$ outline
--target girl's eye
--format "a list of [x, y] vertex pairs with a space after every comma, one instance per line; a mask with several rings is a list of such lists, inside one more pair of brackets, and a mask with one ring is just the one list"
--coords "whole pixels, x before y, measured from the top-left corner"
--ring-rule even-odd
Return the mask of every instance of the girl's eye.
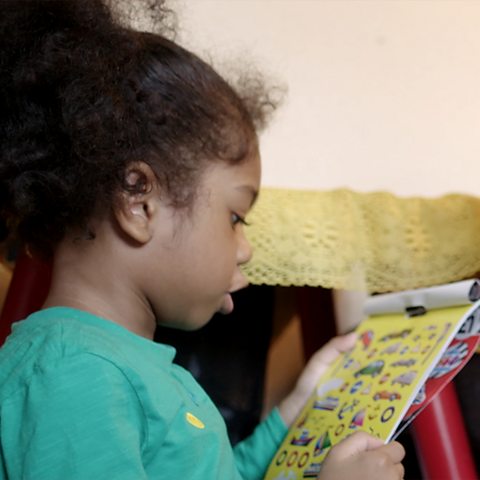
[[234, 226], [238, 224], [247, 225], [245, 226], [249, 225], [245, 220], [244, 218], [237, 214], [236, 213], [232, 213], [231, 216], [231, 221], [233, 226]]

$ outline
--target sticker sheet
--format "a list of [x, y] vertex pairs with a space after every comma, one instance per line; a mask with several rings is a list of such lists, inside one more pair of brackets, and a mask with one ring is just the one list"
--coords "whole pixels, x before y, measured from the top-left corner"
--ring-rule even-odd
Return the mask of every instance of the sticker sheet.
[[473, 305], [459, 306], [429, 311], [424, 315], [409, 318], [402, 314], [392, 314], [369, 317], [357, 329], [358, 337], [354, 349], [337, 360], [322, 379], [292, 427], [271, 463], [265, 480], [291, 480], [317, 477], [324, 459], [331, 447], [357, 430], [363, 430], [387, 442], [392, 438], [400, 424], [402, 428], [407, 424], [406, 418], [412, 419], [454, 375], [460, 370], [477, 347], [480, 328], [480, 302]]

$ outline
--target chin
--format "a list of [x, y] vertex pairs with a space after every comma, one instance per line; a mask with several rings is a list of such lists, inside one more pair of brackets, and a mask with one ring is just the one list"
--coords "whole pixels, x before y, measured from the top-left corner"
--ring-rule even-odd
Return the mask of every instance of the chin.
[[195, 323], [196, 324], [190, 324], [178, 326], [177, 329], [182, 330], [182, 331], [193, 332], [199, 330], [208, 324], [210, 320], [207, 320], [207, 321]]
[[213, 317], [214, 313], [209, 316], [202, 318], [189, 319], [187, 320], [183, 319], [181, 320], [163, 321], [157, 322], [159, 326], [185, 331], [196, 331], [202, 328], [208, 324]]

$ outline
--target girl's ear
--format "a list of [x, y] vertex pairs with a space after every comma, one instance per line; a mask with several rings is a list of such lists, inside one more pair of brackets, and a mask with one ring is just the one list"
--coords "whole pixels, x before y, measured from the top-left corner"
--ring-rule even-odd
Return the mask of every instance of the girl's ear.
[[121, 230], [131, 239], [141, 244], [145, 244], [152, 238], [154, 229], [154, 217], [158, 212], [160, 196], [157, 179], [152, 169], [148, 164], [139, 161], [134, 162], [129, 165], [125, 174], [124, 184], [124, 188], [117, 198], [118, 199], [114, 207], [114, 215]]

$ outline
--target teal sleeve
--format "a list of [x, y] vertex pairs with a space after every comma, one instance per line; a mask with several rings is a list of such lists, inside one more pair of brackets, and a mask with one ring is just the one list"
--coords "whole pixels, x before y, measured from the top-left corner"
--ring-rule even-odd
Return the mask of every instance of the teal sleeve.
[[4, 456], [11, 459], [7, 464], [7, 476], [12, 479], [39, 480], [112, 480], [139, 480], [147, 478], [141, 460], [141, 451], [147, 435], [146, 424], [141, 406], [133, 388], [120, 370], [110, 362], [92, 354], [82, 354], [71, 358], [64, 358], [61, 363], [45, 371], [36, 372], [25, 387], [10, 397], [2, 406], [1, 442]]
[[284, 438], [288, 430], [280, 415], [278, 409], [274, 409], [266, 419], [258, 425], [252, 435], [234, 447], [234, 454], [237, 467], [243, 479], [248, 480], [259, 480], [263, 479], [267, 469], [280, 444]]

